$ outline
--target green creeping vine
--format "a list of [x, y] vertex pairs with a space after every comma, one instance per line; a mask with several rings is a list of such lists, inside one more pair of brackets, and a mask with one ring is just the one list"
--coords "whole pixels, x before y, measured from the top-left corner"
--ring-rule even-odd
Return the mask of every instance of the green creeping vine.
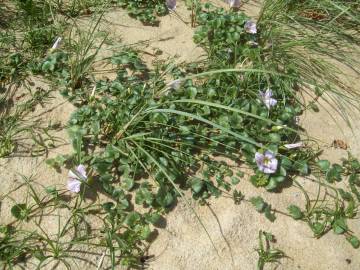
[[[359, 193], [360, 181], [360, 164], [358, 160], [349, 154], [348, 158], [343, 160], [342, 165], [336, 164], [331, 165], [329, 161], [325, 160], [318, 160], [314, 166], [314, 170], [322, 181], [318, 184], [324, 188], [324, 192], [318, 194], [315, 200], [310, 199], [303, 188], [299, 186], [304, 193], [306, 200], [305, 210], [301, 210], [298, 206], [290, 205], [288, 208], [290, 215], [296, 220], [306, 221], [313, 232], [315, 237], [320, 237], [332, 229], [335, 234], [344, 235], [351, 245], [355, 248], [360, 248], [360, 241], [358, 237], [354, 235], [347, 224], [347, 220], [356, 217], [360, 201]], [[342, 188], [336, 188], [333, 182], [340, 182], [347, 178], [349, 189], [345, 190]], [[322, 200], [319, 196], [323, 196]]]
[[142, 22], [146, 24], [155, 25], [159, 23], [157, 16], [163, 16], [169, 13], [168, 9], [165, 3], [165, 0], [117, 0], [118, 5], [121, 7], [126, 8], [130, 16], [134, 17]]
[[[61, 52], [50, 55], [43, 65], [43, 69], [54, 73], [65, 87], [63, 93], [76, 104], [81, 105], [71, 118], [69, 124], [73, 141], [81, 140], [81, 148], [76, 147], [77, 154], [63, 159], [72, 164], [86, 163], [91, 169], [102, 189], [115, 200], [112, 207], [128, 209], [127, 194], [135, 194], [135, 203], [146, 206], [151, 213], [164, 213], [180, 194], [174, 184], [182, 188], [190, 188], [195, 199], [205, 200], [211, 196], [220, 196], [222, 192], [230, 192], [245, 174], [240, 171], [234, 174], [234, 168], [227, 162], [221, 161], [216, 157], [225, 157], [239, 164], [244, 163], [255, 169], [251, 181], [255, 186], [264, 187], [270, 191], [277, 190], [288, 184], [295, 175], [309, 176], [317, 155], [308, 147], [287, 147], [300, 139], [295, 117], [301, 114], [303, 109], [294, 92], [298, 83], [299, 73], [293, 68], [278, 70], [276, 65], [264, 71], [264, 58], [268, 51], [261, 44], [261, 36], [245, 28], [250, 18], [241, 13], [229, 12], [207, 6], [197, 17], [199, 25], [194, 38], [208, 53], [208, 60], [198, 65], [179, 68], [170, 64], [160, 65], [151, 71], [144, 65], [135, 51], [128, 49], [115, 53], [110, 62], [117, 67], [117, 78], [112, 81], [97, 81], [91, 93], [86, 86], [71, 89], [67, 70], [68, 55]], [[268, 150], [276, 156], [278, 167], [271, 173], [266, 173], [255, 161], [256, 153], [266, 155]], [[261, 197], [253, 197], [249, 201], [272, 222], [275, 218], [274, 211]], [[268, 88], [273, 89], [271, 99], [277, 100], [276, 106], [270, 106], [261, 94]], [[301, 210], [292, 205], [289, 209], [292, 216], [301, 219], [294, 214]], [[243, 195], [235, 190], [234, 201], [244, 200]], [[164, 74], [173, 76], [175, 80], [170, 83], [165, 82]], [[138, 220], [144, 219], [136, 212], [128, 212], [129, 216], [136, 215]], [[329, 180], [335, 169], [323, 176]], [[342, 215], [341, 220], [354, 217]], [[318, 226], [309, 221], [310, 227]], [[336, 209], [332, 216], [339, 214]], [[330, 226], [340, 223], [333, 221]], [[235, 23], [238, 27], [230, 28]]]
[[[360, 196], [359, 161], [350, 155], [341, 165], [318, 159], [319, 154], [308, 146], [308, 139], [301, 139], [301, 130], [296, 120], [307, 107], [298, 99], [300, 86], [306, 85], [320, 95], [328, 87], [320, 83], [313, 89], [317, 79], [303, 70], [297, 58], [288, 51], [279, 49], [283, 44], [265, 23], [269, 21], [268, 13], [264, 9], [258, 25], [243, 13], [219, 9], [206, 3], [195, 15], [198, 26], [193, 40], [207, 52], [206, 60], [177, 67], [172, 62], [160, 62], [151, 69], [144, 64], [138, 52], [128, 47], [115, 52], [108, 60], [117, 76], [112, 80], [94, 80], [91, 67], [105, 39], [101, 40], [99, 47], [94, 50], [95, 34], [100, 18], [90, 32], [76, 33], [78, 41], [69, 40], [70, 51], [55, 49], [35, 69], [55, 83], [65, 97], [77, 107], [69, 120], [68, 129], [74, 153], [47, 160], [51, 167], [70, 169], [67, 190], [78, 194], [70, 205], [63, 197], [65, 192], [52, 187], [45, 188], [45, 194], [37, 194], [31, 181], [26, 181], [29, 197], [23, 202], [14, 202], [11, 212], [16, 220], [12, 224], [1, 226], [0, 251], [3, 265], [12, 267], [30, 257], [36, 258], [38, 268], [55, 261], [70, 269], [69, 260], [74, 258], [77, 246], [100, 248], [110, 259], [113, 270], [118, 263], [133, 268], [142, 266], [148, 246], [161, 219], [180, 197], [185, 198], [183, 192], [190, 189], [192, 197], [202, 203], [211, 197], [232, 194], [235, 203], [251, 203], [259, 213], [263, 213], [271, 222], [276, 219], [275, 213], [281, 213], [259, 196], [248, 198], [238, 190], [238, 184], [251, 168], [250, 181], [257, 187], [262, 187], [271, 192], [278, 191], [293, 184], [303, 190], [306, 201], [305, 210], [291, 204], [287, 210], [292, 218], [306, 222], [318, 238], [330, 230], [345, 237], [355, 249], [360, 243], [346, 222], [357, 215]], [[65, 208], [72, 213], [64, 225], [59, 220], [59, 233], [54, 237], [47, 234], [35, 217], [47, 210], [52, 212], [60, 207]], [[262, 269], [267, 262], [277, 262], [286, 254], [269, 246], [273, 236], [267, 233], [259, 232], [258, 269]], [[144, 21], [153, 21], [154, 8], [163, 11], [163, 2], [120, 1]], [[313, 200], [296, 180], [299, 175], [319, 184], [319, 195]], [[34, 220], [38, 229], [32, 233], [12, 229], [17, 225]], [[105, 194], [106, 201], [87, 204], [88, 195]], [[90, 228], [90, 216], [100, 220], [100, 228]], [[349, 189], [339, 188], [335, 184], [347, 178]], [[142, 17], [139, 7], [153, 9]], [[293, 56], [294, 64], [285, 64], [288, 56]], [[71, 234], [70, 241], [62, 241], [67, 234]], [[266, 1], [270, 12], [273, 7], [270, 2]]]

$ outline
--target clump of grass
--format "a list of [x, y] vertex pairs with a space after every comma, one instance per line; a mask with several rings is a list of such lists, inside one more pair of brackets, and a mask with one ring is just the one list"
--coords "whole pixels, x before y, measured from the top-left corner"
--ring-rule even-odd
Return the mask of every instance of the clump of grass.
[[47, 3], [51, 6], [54, 11], [55, 12], [66, 16], [70, 18], [75, 18], [79, 16], [85, 15], [89, 15], [95, 13], [97, 13], [97, 9], [109, 4], [111, 2], [107, 0], [72, 0], [68, 1], [60, 0], [47, 0]]
[[280, 264], [280, 259], [285, 258], [286, 256], [284, 252], [278, 249], [271, 247], [270, 243], [274, 243], [275, 241], [275, 236], [270, 233], [263, 231], [259, 231], [259, 248], [256, 249], [257, 252], [259, 257], [257, 265], [257, 269], [259, 270], [263, 270], [266, 264], [272, 264], [274, 263], [278, 265]]
[[[40, 155], [46, 153], [48, 148], [53, 147], [58, 140], [50, 133], [51, 130], [56, 129], [57, 126], [49, 124], [45, 126], [39, 117], [30, 119], [29, 114], [33, 113], [34, 108], [38, 105], [42, 105], [50, 100], [50, 91], [44, 89], [38, 88], [36, 93], [27, 93], [19, 94], [17, 90], [18, 86], [13, 84], [11, 85], [4, 86], [4, 93], [0, 94], [0, 149], [0, 157], [6, 157], [15, 152], [30, 152], [30, 155]], [[24, 101], [17, 100], [19, 99], [24, 99]]]
[[265, 49], [262, 58], [262, 66], [267, 69], [281, 71], [286, 67], [294, 71], [298, 78], [296, 90], [300, 89], [316, 99], [322, 98], [350, 124], [349, 117], [352, 111], [357, 111], [358, 106], [359, 94], [345, 79], [350, 75], [343, 71], [344, 65], [358, 74], [360, 70], [359, 53], [359, 4], [355, 1], [286, 1], [280, 0], [272, 1], [264, 1], [258, 22], [261, 29], [259, 43]]

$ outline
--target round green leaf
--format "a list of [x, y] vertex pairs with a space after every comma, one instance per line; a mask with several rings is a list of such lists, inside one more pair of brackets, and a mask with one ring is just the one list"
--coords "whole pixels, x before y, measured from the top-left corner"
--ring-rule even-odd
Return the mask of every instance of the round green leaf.
[[23, 220], [27, 218], [28, 213], [27, 212], [27, 205], [25, 204], [15, 204], [11, 209], [11, 213], [15, 218], [19, 220]]
[[291, 216], [296, 220], [298, 220], [302, 219], [303, 215], [303, 214], [301, 210], [298, 206], [294, 205], [290, 205], [288, 208], [288, 210]]
[[317, 163], [320, 168], [321, 171], [326, 172], [330, 167], [330, 162], [327, 160], [319, 160]]

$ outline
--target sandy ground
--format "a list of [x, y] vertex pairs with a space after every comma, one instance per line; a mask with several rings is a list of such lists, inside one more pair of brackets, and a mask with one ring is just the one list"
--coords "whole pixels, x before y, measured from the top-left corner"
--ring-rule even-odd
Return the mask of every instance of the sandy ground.
[[[276, 247], [284, 251], [289, 258], [282, 259], [278, 269], [335, 270], [360, 270], [360, 254], [350, 246], [342, 236], [337, 236], [330, 232], [320, 239], [314, 239], [310, 230], [306, 224], [294, 221], [288, 217], [279, 214], [273, 224], [262, 215], [257, 213], [252, 206], [246, 203], [235, 205], [232, 200], [224, 196], [218, 199], [211, 199], [209, 206], [199, 206], [194, 201], [194, 206], [210, 235], [217, 249], [217, 252], [192, 212], [182, 201], [167, 215], [165, 224], [160, 228], [156, 228], [158, 236], [151, 245], [148, 253], [151, 257], [143, 268], [155, 270], [207, 270], [256, 269], [257, 255], [255, 249], [258, 245], [258, 230], [269, 231], [275, 235], [277, 240]], [[159, 27], [144, 26], [136, 20], [129, 18], [123, 10], [114, 10], [106, 13], [107, 28], [111, 23], [111, 36], [121, 38], [125, 44], [134, 44], [143, 41], [148, 43], [142, 48], [150, 54], [156, 49], [162, 50], [165, 58], [179, 56], [179, 61], [191, 61], [201, 57], [202, 51], [192, 43], [193, 29], [173, 15], [162, 18]], [[360, 137], [359, 128], [360, 120], [353, 120], [353, 133], [339, 117], [336, 122], [323, 110], [318, 113], [307, 112], [301, 120], [310, 136], [320, 139], [327, 148], [324, 153], [325, 157], [337, 162], [342, 156], [346, 156], [346, 151], [329, 147], [333, 139], [341, 139], [347, 142], [355, 156], [360, 156], [360, 146], [357, 142]], [[44, 164], [44, 157], [15, 157], [0, 160], [0, 175], [2, 182], [0, 196], [15, 188], [21, 181], [21, 175], [29, 176], [33, 175], [37, 182], [46, 186], [55, 184], [63, 188], [67, 181], [66, 170], [59, 173]], [[278, 210], [286, 211], [286, 207], [293, 202], [302, 207], [304, 200], [299, 190], [293, 187], [285, 189], [281, 194], [271, 193], [254, 188], [245, 177], [238, 185], [238, 189], [248, 196], [260, 194]], [[48, 108], [55, 108], [47, 113], [44, 121], [59, 121], [65, 126], [74, 107], [56, 94]], [[80, 262], [73, 265], [73, 269], [95, 269], [100, 256], [96, 255], [87, 257], [93, 264]], [[1, 218], [4, 223], [11, 220], [10, 212], [11, 202], [6, 200], [1, 206]], [[45, 219], [43, 224], [49, 232], [57, 232], [57, 222], [53, 219]], [[49, 157], [53, 157], [59, 154], [69, 153], [71, 146], [65, 145], [52, 150]], [[181, 2], [176, 11], [185, 22], [189, 20], [188, 12]], [[299, 179], [310, 192], [315, 192], [316, 186], [303, 179]], [[12, 196], [18, 200], [24, 197], [24, 189], [13, 192]], [[350, 226], [360, 235], [359, 220], [354, 220]], [[67, 141], [67, 136], [65, 130], [56, 134]], [[360, 88], [359, 79], [354, 78], [354, 88]], [[255, 7], [248, 6], [251, 15], [256, 13]], [[36, 112], [42, 112], [45, 108], [37, 108]], [[269, 269], [274, 269], [275, 265], [271, 265]], [[62, 266], [55, 269], [64, 269]], [[34, 269], [30, 266], [26, 269]]]

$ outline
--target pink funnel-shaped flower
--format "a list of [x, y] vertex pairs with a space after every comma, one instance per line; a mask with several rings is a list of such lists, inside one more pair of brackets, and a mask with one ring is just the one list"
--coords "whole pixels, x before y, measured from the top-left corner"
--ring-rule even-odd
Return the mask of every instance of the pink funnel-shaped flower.
[[299, 148], [304, 146], [303, 142], [299, 142], [297, 143], [289, 144], [285, 144], [284, 147], [288, 149], [292, 149]]
[[273, 94], [272, 90], [268, 88], [265, 92], [260, 91], [259, 94], [261, 99], [267, 108], [269, 109], [277, 104], [277, 100], [273, 98], [272, 99]]
[[256, 34], [257, 32], [257, 30], [256, 23], [252, 21], [247, 21], [244, 26], [245, 31], [248, 33], [252, 34]]
[[68, 177], [67, 189], [71, 192], [76, 193], [80, 192], [81, 183], [84, 181], [87, 181], [87, 176], [85, 168], [85, 166], [81, 164], [80, 165], [76, 167], [75, 171], [70, 170], [68, 175], [69, 179]]
[[255, 153], [255, 160], [260, 171], [264, 172], [266, 174], [272, 174], [276, 172], [278, 165], [278, 161], [273, 153], [269, 151], [267, 151], [263, 154], [258, 152]]

